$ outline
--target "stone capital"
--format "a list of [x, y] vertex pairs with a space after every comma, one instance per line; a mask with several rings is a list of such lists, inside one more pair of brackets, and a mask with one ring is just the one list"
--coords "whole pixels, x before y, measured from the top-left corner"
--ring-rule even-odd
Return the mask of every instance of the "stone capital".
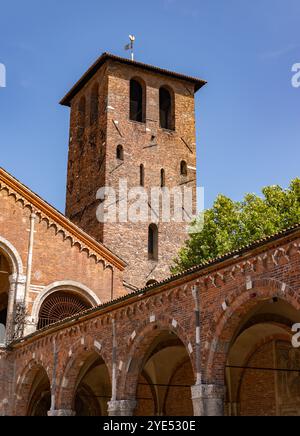
[[209, 384], [211, 385], [203, 384], [199, 384], [201, 385], [196, 385], [191, 387], [192, 393], [192, 399], [197, 398], [218, 398], [223, 399], [225, 395], [225, 387], [220, 385], [215, 385]]
[[194, 410], [194, 416], [223, 416], [224, 412], [225, 387], [221, 385], [205, 384], [201, 384], [192, 386], [191, 390], [192, 394], [192, 398]]
[[12, 273], [9, 277], [9, 281], [11, 285], [25, 285], [27, 277], [25, 276], [27, 275]]
[[115, 401], [112, 401], [108, 402], [108, 412], [109, 416], [132, 416], [135, 408], [136, 408], [137, 402], [134, 400], [119, 400]]
[[52, 410], [48, 411], [48, 416], [74, 416], [76, 415], [75, 411], [66, 409], [61, 409], [57, 410]]

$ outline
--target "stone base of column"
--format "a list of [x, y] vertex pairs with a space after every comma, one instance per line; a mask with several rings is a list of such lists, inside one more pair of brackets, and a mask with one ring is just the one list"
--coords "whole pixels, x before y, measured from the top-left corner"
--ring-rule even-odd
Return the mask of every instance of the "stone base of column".
[[196, 385], [191, 388], [192, 393], [192, 397], [194, 412], [194, 416], [224, 416], [224, 406], [225, 390], [224, 386], [212, 385], [203, 385]]
[[73, 410], [61, 409], [59, 410], [52, 410], [48, 411], [48, 416], [75, 416], [76, 414]]
[[135, 408], [136, 408], [137, 402], [134, 400], [120, 400], [116, 401], [112, 401], [108, 402], [108, 415], [111, 416], [132, 416]]

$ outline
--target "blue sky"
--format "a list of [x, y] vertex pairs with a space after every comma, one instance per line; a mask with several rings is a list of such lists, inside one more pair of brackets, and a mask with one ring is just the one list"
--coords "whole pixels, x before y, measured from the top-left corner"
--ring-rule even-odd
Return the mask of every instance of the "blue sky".
[[98, 56], [104, 51], [127, 56], [123, 49], [130, 32], [137, 36], [136, 60], [207, 79], [208, 85], [198, 93], [196, 102], [198, 157], [198, 184], [205, 187], [207, 208], [219, 192], [240, 200], [245, 192], [259, 192], [262, 186], [273, 184], [287, 185], [292, 178], [300, 176], [299, 165], [300, 89], [291, 87], [292, 65], [300, 60], [300, 0], [163, 0], [141, 1], [59, 0], [11, 0], [1, 4], [0, 27], [0, 62], [7, 66], [7, 88], [0, 88], [0, 165], [6, 169], [60, 210], [64, 211], [67, 155], [69, 110], [58, 105], [58, 101]]

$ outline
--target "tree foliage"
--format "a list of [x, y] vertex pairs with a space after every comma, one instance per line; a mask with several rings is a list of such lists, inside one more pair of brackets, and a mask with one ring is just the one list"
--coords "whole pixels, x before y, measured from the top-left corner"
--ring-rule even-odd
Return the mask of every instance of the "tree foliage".
[[[291, 183], [288, 189], [284, 189], [277, 185], [265, 187], [262, 191], [263, 196], [258, 196], [254, 194], [246, 194], [242, 202], [234, 201], [223, 195], [219, 195], [211, 208], [204, 212], [204, 223], [202, 232], [192, 233], [174, 261], [172, 272], [177, 273], [208, 260], [241, 248], [259, 239], [275, 234], [296, 224], [300, 223], [300, 178], [295, 178]], [[199, 215], [193, 224], [202, 219]]]

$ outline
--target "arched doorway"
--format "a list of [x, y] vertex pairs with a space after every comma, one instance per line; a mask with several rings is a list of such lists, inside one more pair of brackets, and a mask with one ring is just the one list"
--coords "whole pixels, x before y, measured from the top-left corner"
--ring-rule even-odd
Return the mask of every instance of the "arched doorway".
[[44, 368], [40, 366], [36, 366], [32, 372], [32, 381], [29, 393], [29, 399], [27, 411], [26, 416], [46, 416], [51, 406], [51, 393], [50, 382], [47, 374]]
[[226, 375], [227, 395], [224, 412], [228, 415], [253, 416], [277, 416], [300, 415], [300, 350], [293, 348], [292, 343], [292, 325], [300, 321], [300, 313], [286, 302], [277, 298], [272, 298], [261, 302], [249, 312], [239, 327], [231, 343], [226, 366]]
[[4, 253], [0, 249], [0, 345], [5, 343], [7, 319], [8, 296], [10, 285], [9, 281], [9, 277], [12, 273], [12, 271], [8, 259]]
[[185, 347], [182, 342], [173, 332], [167, 331], [161, 331], [154, 339], [149, 347], [143, 360], [138, 380], [136, 396], [137, 406], [134, 415], [139, 416], [193, 416], [193, 408], [191, 398], [191, 387], [195, 381], [190, 358]]
[[111, 384], [108, 370], [102, 358], [97, 354], [93, 352], [86, 358], [82, 366], [77, 380], [74, 401], [74, 406], [73, 406], [77, 416], [107, 416], [107, 404], [111, 397]]

